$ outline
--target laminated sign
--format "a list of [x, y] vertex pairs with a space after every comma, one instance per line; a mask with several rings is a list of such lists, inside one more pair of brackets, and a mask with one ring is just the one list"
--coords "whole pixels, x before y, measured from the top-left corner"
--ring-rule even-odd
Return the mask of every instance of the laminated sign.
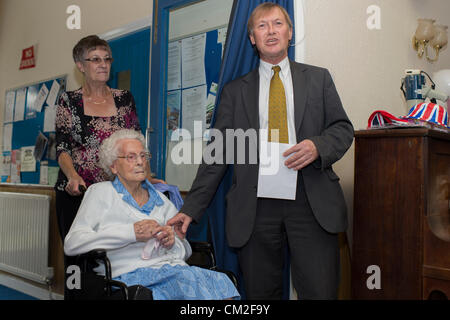
[[24, 49], [23, 49], [21, 62], [19, 70], [31, 68], [35, 67], [35, 63], [34, 46], [31, 46], [31, 47]]

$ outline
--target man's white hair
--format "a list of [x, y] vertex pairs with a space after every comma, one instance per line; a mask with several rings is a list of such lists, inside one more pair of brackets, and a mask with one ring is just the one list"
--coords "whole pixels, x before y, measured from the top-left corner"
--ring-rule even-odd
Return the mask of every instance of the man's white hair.
[[125, 139], [134, 139], [140, 141], [144, 149], [146, 149], [145, 138], [141, 132], [130, 129], [123, 129], [115, 132], [109, 137], [103, 141], [100, 147], [99, 152], [99, 164], [101, 168], [105, 171], [111, 180], [114, 176], [111, 171], [110, 167], [119, 155], [119, 141]]

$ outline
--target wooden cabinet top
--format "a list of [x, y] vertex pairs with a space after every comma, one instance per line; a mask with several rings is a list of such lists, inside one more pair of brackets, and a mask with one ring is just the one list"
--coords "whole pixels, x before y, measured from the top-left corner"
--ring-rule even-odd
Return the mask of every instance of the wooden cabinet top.
[[355, 138], [369, 138], [392, 137], [396, 137], [427, 136], [440, 139], [450, 140], [450, 130], [445, 131], [421, 127], [419, 128], [405, 128], [385, 129], [381, 129], [361, 130], [355, 131]]

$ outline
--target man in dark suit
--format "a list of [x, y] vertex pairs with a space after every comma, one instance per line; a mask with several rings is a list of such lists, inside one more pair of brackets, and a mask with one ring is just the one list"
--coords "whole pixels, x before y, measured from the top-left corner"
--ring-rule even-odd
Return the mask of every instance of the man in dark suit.
[[[330, 74], [326, 69], [293, 62], [286, 57], [292, 34], [292, 24], [286, 11], [281, 6], [271, 3], [263, 3], [254, 10], [248, 22], [249, 38], [259, 52], [260, 64], [258, 68], [226, 85], [222, 92], [215, 128], [224, 133], [228, 129], [256, 130], [263, 129], [279, 129], [279, 141], [293, 145], [283, 155], [288, 158], [284, 165], [297, 172], [296, 198], [292, 200], [257, 197], [259, 173], [259, 163], [234, 163], [233, 183], [227, 197], [226, 235], [230, 246], [238, 249], [238, 257], [244, 280], [247, 297], [251, 299], [282, 299], [282, 276], [284, 247], [289, 246], [293, 284], [300, 299], [336, 299], [339, 280], [339, 251], [337, 234], [347, 229], [346, 205], [338, 177], [332, 169], [332, 164], [341, 158], [351, 145], [353, 138], [353, 127], [344, 110]], [[217, 162], [209, 165], [204, 162], [200, 166], [193, 184], [180, 213], [169, 221], [180, 236], [184, 236], [192, 220], [198, 221], [211, 201], [228, 165]], [[272, 100], [282, 96], [282, 115], [273, 114]], [[246, 160], [250, 157], [252, 138], [245, 146]], [[224, 154], [230, 151], [224, 146]]]

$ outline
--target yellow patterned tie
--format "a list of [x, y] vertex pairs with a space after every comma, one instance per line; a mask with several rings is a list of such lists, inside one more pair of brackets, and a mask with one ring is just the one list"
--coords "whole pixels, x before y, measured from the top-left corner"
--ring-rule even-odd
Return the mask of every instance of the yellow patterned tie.
[[[274, 70], [274, 74], [271, 80], [270, 86], [269, 99], [269, 120], [268, 125], [269, 133], [269, 137], [268, 141], [270, 142], [289, 143], [288, 135], [287, 118], [286, 97], [284, 87], [279, 75], [281, 69], [278, 65], [271, 68]], [[279, 141], [276, 141], [276, 135], [272, 139], [271, 132], [272, 129], [279, 129]]]

